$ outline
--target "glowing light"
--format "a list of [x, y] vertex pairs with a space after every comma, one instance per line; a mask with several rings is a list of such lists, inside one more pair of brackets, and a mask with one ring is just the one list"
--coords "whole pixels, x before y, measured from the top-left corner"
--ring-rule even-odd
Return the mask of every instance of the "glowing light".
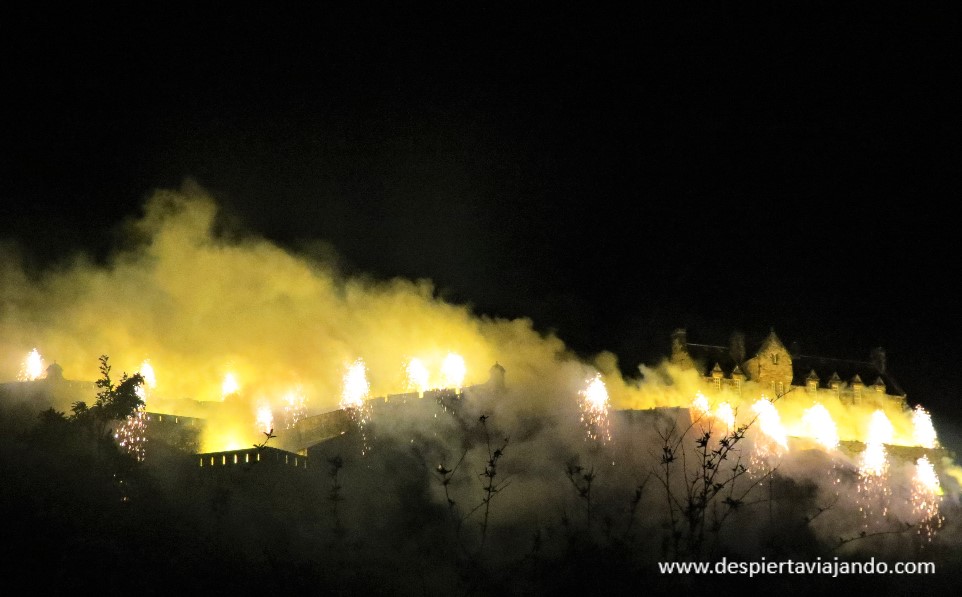
[[916, 479], [926, 491], [936, 495], [940, 494], [941, 488], [939, 479], [934, 467], [926, 455], [924, 455], [916, 461]]
[[593, 378], [588, 378], [586, 389], [580, 392], [581, 398], [581, 421], [585, 426], [588, 439], [606, 441], [610, 441], [610, 435], [608, 415], [609, 403], [609, 395], [600, 374], [596, 374]]
[[284, 409], [285, 427], [289, 429], [293, 428], [297, 423], [301, 419], [306, 415], [306, 399], [300, 387], [298, 387], [286, 393], [283, 398], [284, 404]]
[[924, 539], [931, 541], [937, 529], [941, 527], [944, 520], [939, 511], [942, 491], [938, 476], [933, 466], [925, 455], [917, 459], [915, 474], [913, 481], [911, 502], [913, 506], [913, 511], [919, 523], [918, 532]]
[[875, 410], [871, 416], [867, 440], [868, 444], [878, 443], [881, 444], [891, 444], [894, 436], [894, 428], [888, 418], [882, 410]]
[[821, 404], [815, 404], [803, 412], [802, 420], [806, 435], [811, 438], [824, 447], [829, 450], [835, 450], [839, 445], [839, 438], [837, 427], [828, 410]]
[[143, 383], [137, 386], [135, 390], [136, 395], [145, 403], [146, 403], [151, 391], [156, 388], [156, 377], [153, 367], [150, 365], [149, 360], [144, 360], [140, 367], [139, 372], [143, 379]]
[[157, 383], [154, 369], [148, 360], [144, 360], [140, 367], [139, 373], [140, 373], [144, 380], [144, 385], [150, 390], [156, 389]]
[[894, 428], [882, 410], [875, 410], [871, 416], [866, 445], [860, 457], [858, 470], [859, 480], [857, 487], [857, 502], [865, 520], [865, 527], [869, 528], [871, 524], [880, 525], [888, 513], [891, 490], [887, 481], [889, 465], [885, 444], [890, 443], [894, 435]]
[[228, 396], [239, 393], [240, 385], [236, 377], [233, 373], [229, 372], [225, 376], [222, 385], [222, 399], [224, 399]]
[[459, 389], [463, 387], [465, 376], [466, 378], [466, 366], [463, 357], [455, 353], [448, 353], [442, 364], [441, 371], [445, 387]]
[[921, 405], [917, 405], [914, 410], [912, 415], [913, 427], [913, 437], [916, 444], [922, 447], [930, 449], [936, 448], [938, 444], [937, 436], [930, 415]]
[[363, 406], [365, 398], [369, 395], [370, 387], [366, 375], [366, 367], [362, 359], [357, 359], [349, 366], [348, 370], [343, 379], [343, 386], [340, 404], [341, 408], [358, 408]]
[[40, 379], [44, 372], [44, 361], [35, 347], [24, 359], [18, 378], [21, 381], [31, 381]]
[[[115, 431], [114, 437], [118, 442], [119, 446], [132, 456], [140, 463], [145, 459], [147, 437], [146, 439], [147, 418], [144, 406], [140, 406], [129, 416], [125, 420]], [[139, 385], [137, 390], [143, 390]]]
[[699, 392], [696, 396], [696, 398], [692, 401], [691, 408], [697, 411], [702, 415], [710, 415], [711, 411], [709, 403], [707, 399], [703, 394]]
[[340, 406], [348, 411], [351, 417], [361, 434], [362, 442], [361, 454], [365, 455], [372, 450], [368, 441], [366, 429], [367, 422], [370, 415], [370, 407], [365, 404], [365, 400], [369, 394], [370, 386], [366, 376], [366, 367], [362, 359], [357, 359], [349, 367], [343, 378], [343, 386]]
[[887, 453], [883, 444], [874, 442], [866, 445], [866, 449], [862, 452], [860, 461], [859, 474], [866, 477], [871, 476], [880, 477], [885, 475], [888, 468]]
[[270, 433], [274, 429], [273, 414], [270, 405], [265, 401], [261, 401], [256, 412], [256, 426], [259, 431], [266, 433]]
[[735, 427], [735, 413], [733, 408], [729, 402], [721, 402], [715, 410], [714, 417], [724, 423], [729, 430]]
[[429, 374], [428, 370], [421, 360], [415, 357], [408, 362], [406, 369], [407, 384], [409, 389], [416, 391], [422, 395], [425, 391], [429, 389]]
[[757, 413], [758, 417], [759, 428], [763, 434], [778, 446], [784, 450], [788, 450], [787, 436], [786, 432], [781, 422], [779, 414], [773, 403], [766, 398], [761, 398], [753, 404], [752, 408]]

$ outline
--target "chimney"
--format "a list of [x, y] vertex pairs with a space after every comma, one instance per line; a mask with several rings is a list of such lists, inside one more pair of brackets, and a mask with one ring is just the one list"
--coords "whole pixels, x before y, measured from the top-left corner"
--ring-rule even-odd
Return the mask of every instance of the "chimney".
[[679, 328], [674, 330], [671, 337], [672, 341], [672, 354], [687, 353], [687, 331], [683, 328]]
[[735, 363], [738, 364], [744, 362], [745, 356], [745, 338], [743, 333], [736, 331], [731, 335], [730, 342], [730, 355]]
[[497, 362], [490, 368], [490, 374], [488, 383], [494, 390], [499, 392], [505, 390], [505, 368]]
[[885, 373], [886, 369], [886, 355], [884, 349], [881, 347], [877, 347], [870, 352], [870, 359], [872, 363], [878, 371], [880, 373]]

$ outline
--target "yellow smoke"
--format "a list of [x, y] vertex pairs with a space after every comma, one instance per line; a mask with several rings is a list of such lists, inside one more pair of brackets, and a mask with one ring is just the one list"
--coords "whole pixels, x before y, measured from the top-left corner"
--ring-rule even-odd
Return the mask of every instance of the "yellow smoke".
[[[187, 184], [181, 191], [158, 191], [145, 204], [143, 217], [128, 224], [132, 247], [116, 254], [106, 266], [93, 263], [81, 256], [34, 280], [9, 259], [0, 264], [0, 380], [16, 379], [25, 354], [36, 346], [45, 357], [62, 365], [67, 379], [95, 380], [99, 354], [109, 354], [115, 375], [137, 372], [149, 358], [150, 378], [164, 381], [150, 392], [151, 411], [208, 418], [208, 432], [201, 444], [206, 451], [260, 442], [256, 421], [265, 401], [277, 414], [291, 409], [285, 397], [297, 387], [305, 416], [337, 409], [343, 392], [344, 365], [363, 358], [370, 396], [377, 397], [446, 382], [469, 385], [485, 382], [495, 361], [506, 368], [510, 399], [523, 399], [525, 408], [553, 408], [560, 401], [576, 402], [583, 379], [600, 373], [612, 409], [689, 407], [697, 394], [704, 391], [714, 409], [727, 402], [723, 415], [741, 424], [752, 420], [751, 405], [763, 395], [763, 389], [747, 381], [740, 392], [710, 389], [698, 372], [665, 364], [642, 368], [640, 379], [623, 379], [614, 354], [601, 352], [590, 365], [579, 362], [556, 336], [538, 334], [529, 319], [503, 320], [475, 316], [468, 307], [441, 302], [429, 281], [343, 279], [326, 264], [286, 250], [262, 238], [226, 239], [215, 234], [217, 205], [203, 190]], [[865, 440], [872, 412], [880, 408], [892, 424], [895, 444], [916, 445], [912, 413], [894, 399], [877, 400], [871, 395], [858, 407], [797, 389], [774, 401], [787, 435], [806, 436], [804, 413], [817, 402], [825, 406], [841, 440]], [[240, 384], [226, 395], [222, 383], [229, 372]]]
[[[276, 412], [283, 412], [284, 398], [293, 386], [302, 389], [307, 415], [336, 409], [342, 393], [343, 364], [364, 358], [372, 397], [407, 391], [406, 364], [414, 357], [468, 386], [487, 381], [489, 369], [497, 360], [507, 369], [510, 381], [520, 384], [544, 379], [545, 373], [570, 358], [562, 342], [537, 333], [529, 320], [495, 320], [474, 316], [467, 307], [441, 302], [429, 281], [342, 279], [325, 264], [293, 253], [261, 238], [227, 239], [214, 234], [217, 205], [203, 190], [187, 185], [182, 191], [158, 191], [145, 204], [143, 217], [128, 226], [134, 246], [116, 254], [107, 265], [94, 264], [82, 256], [36, 279], [29, 278], [15, 262], [0, 263], [3, 309], [0, 316], [0, 380], [16, 379], [24, 354], [34, 347], [63, 367], [66, 378], [90, 381], [98, 378], [97, 356], [109, 354], [115, 379], [123, 372], [135, 373], [148, 358], [154, 375], [164, 380], [151, 394], [151, 411], [208, 418], [209, 429], [201, 447], [208, 450], [247, 446], [263, 439], [256, 434], [257, 400], [268, 399]], [[228, 372], [241, 384], [226, 397], [222, 384]], [[463, 358], [463, 365], [451, 362], [451, 353]], [[449, 370], [441, 371], [447, 357]]]

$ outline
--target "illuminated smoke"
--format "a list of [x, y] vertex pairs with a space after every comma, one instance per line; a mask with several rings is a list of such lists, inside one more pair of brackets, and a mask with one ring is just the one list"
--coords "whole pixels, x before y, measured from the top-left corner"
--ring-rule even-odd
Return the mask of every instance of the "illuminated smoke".
[[[442, 375], [440, 366], [447, 348], [457, 348], [463, 362], [488, 366], [497, 361], [506, 367], [519, 405], [539, 413], [557, 413], [559, 397], [570, 397], [583, 383], [584, 364], [553, 334], [540, 334], [529, 319], [504, 320], [475, 317], [469, 307], [444, 302], [428, 280], [351, 278], [340, 275], [326, 257], [294, 253], [257, 236], [219, 235], [217, 203], [200, 189], [187, 185], [183, 191], [159, 191], [144, 206], [142, 219], [130, 222], [131, 239], [105, 263], [81, 259], [32, 279], [7, 251], [0, 254], [0, 271], [8, 299], [0, 321], [0, 349], [18, 357], [27, 346], [40, 346], [77, 380], [96, 380], [95, 356], [101, 352], [137, 363], [149, 354], [163, 383], [152, 393], [145, 366], [141, 367], [152, 411], [207, 419], [200, 442], [204, 451], [239, 448], [261, 439], [252, 430], [257, 397], [275, 398], [278, 418], [284, 408], [284, 425], [301, 416], [290, 403], [281, 402], [293, 386], [301, 383], [312, 415], [336, 410], [342, 397], [343, 363], [363, 354], [369, 369], [371, 395], [386, 395], [399, 391], [473, 383], [465, 376]], [[602, 367], [611, 410], [687, 407], [697, 391], [707, 391], [704, 376], [661, 363], [640, 368], [644, 380], [623, 379], [614, 368]], [[825, 399], [842, 439], [864, 441], [866, 433], [858, 423], [865, 407]], [[789, 404], [797, 391], [776, 402], [785, 426], [801, 432], [803, 407]], [[724, 393], [741, 420], [760, 390], [748, 379], [741, 388], [744, 398]], [[886, 410], [896, 425], [897, 443], [913, 443], [911, 413]], [[725, 408], [710, 395], [701, 414], [721, 423], [727, 419]], [[19, 358], [12, 358], [0, 375], [0, 380], [17, 377]], [[431, 374], [418, 373], [410, 356], [418, 355]], [[233, 393], [231, 404], [204, 405], [199, 402], [220, 400]], [[230, 376], [225, 378], [224, 363], [230, 363]]]
[[145, 404], [150, 396], [157, 384], [154, 369], [148, 360], [144, 360], [140, 367], [139, 372], [144, 381], [136, 387], [135, 391], [138, 396]]
[[44, 372], [44, 362], [36, 347], [24, 358], [18, 378], [21, 381], [31, 381], [40, 379]]
[[227, 398], [227, 397], [238, 393], [240, 389], [240, 385], [236, 377], [231, 371], [225, 374], [221, 387], [221, 396], [222, 400]]
[[864, 526], [868, 528], [882, 524], [889, 513], [889, 502], [892, 492], [888, 479], [889, 463], [885, 445], [891, 442], [894, 435], [894, 428], [883, 411], [877, 410], [872, 413], [868, 433], [868, 440], [859, 460], [857, 493], [857, 503], [865, 521]]
[[153, 367], [148, 360], [144, 360], [140, 367], [139, 373], [143, 378], [144, 384], [147, 388], [152, 390], [156, 388], [157, 384], [155, 372]]
[[429, 374], [428, 370], [424, 364], [420, 359], [415, 357], [408, 362], [406, 368], [406, 380], [408, 389], [418, 392], [421, 395], [430, 388], [429, 383]]
[[822, 404], [816, 404], [804, 411], [802, 418], [803, 425], [805, 430], [806, 436], [811, 438], [826, 449], [830, 451], [835, 450], [839, 445], [839, 438], [836, 425], [829, 412]]
[[273, 414], [270, 406], [266, 400], [262, 400], [256, 411], [256, 420], [255, 420], [257, 431], [264, 433], [271, 433], [274, 428]]
[[934, 467], [924, 454], [916, 461], [915, 473], [912, 483], [911, 503], [918, 525], [917, 530], [919, 535], [926, 541], [931, 542], [935, 534], [942, 524], [944, 519], [940, 512], [940, 503], [942, 499], [942, 491], [939, 479]]
[[787, 435], [781, 423], [779, 414], [773, 403], [764, 396], [752, 404], [752, 409], [756, 414], [756, 423], [760, 434], [756, 436], [753, 449], [749, 459], [748, 473], [751, 478], [760, 479], [771, 474], [774, 470], [777, 461], [788, 448]]
[[723, 400], [713, 411], [708, 399], [704, 394], [699, 391], [689, 407], [692, 412], [692, 420], [702, 420], [702, 426], [707, 429], [713, 420], [717, 420], [726, 426], [726, 432], [732, 430], [735, 426], [735, 410], [729, 402]]
[[592, 378], [588, 379], [586, 388], [580, 392], [581, 397], [581, 420], [586, 429], [587, 438], [593, 440], [600, 440], [605, 443], [611, 439], [608, 416], [609, 406], [609, 396], [604, 382], [599, 373]]
[[884, 445], [880, 443], [873, 442], [865, 445], [866, 446], [860, 457], [859, 474], [863, 477], [882, 477], [887, 473], [888, 467], [888, 463], [887, 452]]
[[731, 431], [735, 426], [735, 411], [729, 402], [721, 402], [715, 410], [714, 417], [726, 425], [726, 429]]
[[283, 397], [284, 409], [285, 428], [290, 429], [294, 428], [298, 421], [305, 417], [306, 413], [306, 399], [301, 388], [299, 387], [287, 392]]
[[459, 390], [463, 387], [467, 369], [463, 357], [455, 353], [448, 353], [442, 364], [441, 372], [445, 387]]
[[343, 386], [340, 404], [341, 408], [358, 408], [362, 407], [370, 391], [370, 385], [367, 379], [365, 362], [361, 359], [356, 359], [349, 367], [343, 378]]
[[768, 440], [782, 450], [788, 450], [787, 435], [782, 423], [778, 412], [773, 403], [768, 399], [763, 397], [754, 403], [752, 407], [757, 416], [757, 420], [760, 430]]
[[711, 413], [711, 408], [708, 399], [703, 394], [699, 392], [691, 404], [690, 408], [695, 411], [697, 416], [709, 416]]
[[361, 435], [362, 445], [361, 455], [369, 453], [371, 449], [367, 436], [367, 425], [371, 415], [370, 407], [366, 403], [370, 390], [370, 385], [367, 379], [365, 362], [359, 358], [354, 361], [349, 367], [343, 378], [343, 385], [340, 406], [348, 412]]
[[933, 449], [938, 447], [938, 442], [936, 432], [932, 422], [930, 414], [920, 405], [916, 405], [912, 415], [913, 429], [913, 437], [916, 444], [927, 449]]
[[894, 427], [886, 415], [883, 410], [875, 410], [871, 416], [867, 440], [867, 444], [891, 444], [894, 436]]

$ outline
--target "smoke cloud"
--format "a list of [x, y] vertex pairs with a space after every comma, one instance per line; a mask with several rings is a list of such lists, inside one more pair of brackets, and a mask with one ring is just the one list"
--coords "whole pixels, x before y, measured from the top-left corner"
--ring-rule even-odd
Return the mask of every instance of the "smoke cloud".
[[[0, 378], [15, 379], [31, 348], [62, 366], [67, 379], [96, 380], [98, 354], [108, 354], [116, 371], [136, 372], [149, 359], [157, 381], [147, 397], [147, 410], [208, 419], [201, 451], [241, 448], [263, 439], [257, 411], [268, 405], [281, 435], [289, 393], [304, 397], [303, 416], [337, 410], [348, 366], [363, 358], [372, 397], [412, 391], [405, 366], [416, 356], [429, 369], [432, 388], [441, 386], [441, 365], [450, 352], [462, 356], [467, 367], [464, 396], [455, 409], [425, 398], [380, 417], [375, 409], [362, 440], [350, 433], [321, 449], [314, 467], [324, 470], [326, 457], [342, 456], [343, 503], [337, 515], [370, 559], [388, 542], [405, 553], [443, 551], [444, 540], [463, 544], [469, 553], [490, 540], [493, 561], [516, 561], [538, 545], [556, 558], [578, 533], [598, 542], [632, 538], [651, 558], [681, 553], [664, 530], [675, 522], [671, 496], [685, 496], [699, 460], [697, 440], [707, 431], [710, 450], [737, 430], [710, 413], [700, 415], [688, 409], [706, 386], [698, 372], [665, 364], [641, 365], [637, 379], [622, 378], [614, 354], [601, 353], [588, 363], [577, 358], [556, 335], [538, 333], [530, 320], [487, 318], [438, 298], [430, 281], [347, 279], [329, 262], [293, 253], [259, 237], [237, 237], [220, 230], [216, 201], [190, 183], [178, 191], [158, 191], [145, 203], [143, 216], [126, 227], [128, 244], [103, 265], [79, 256], [37, 276], [28, 275], [9, 250], [0, 264]], [[842, 550], [868, 545], [886, 555], [915, 553], [927, 538], [915, 531], [922, 516], [912, 492], [916, 461], [891, 459], [886, 492], [864, 487], [858, 453], [821, 450], [810, 442], [781, 451], [752, 423], [723, 467], [745, 466], [744, 474], [711, 503], [731, 502], [710, 516], [725, 515], [710, 544], [726, 553], [760, 553], [777, 541]], [[842, 441], [866, 441], [873, 411], [881, 409], [894, 428], [893, 445], [914, 446], [912, 412], [893, 400], [855, 405], [822, 399]], [[949, 454], [931, 452], [940, 474], [939, 501], [944, 517], [935, 528], [938, 550], [958, 548], [959, 469]], [[711, 410], [727, 402], [740, 425], [754, 422], [753, 404], [766, 393], [749, 381], [738, 395], [727, 390], [705, 395]], [[775, 400], [787, 436], [806, 437], [804, 412], [814, 404], [811, 396], [795, 390]], [[600, 373], [609, 397], [608, 410], [586, 417], [583, 394], [589, 381]], [[909, 525], [918, 541], [888, 540], [887, 525]], [[507, 371], [503, 390], [486, 383], [495, 362]], [[492, 493], [484, 493], [494, 451], [500, 449]], [[485, 497], [491, 497], [491, 516], [479, 537]], [[229, 372], [239, 386], [225, 397], [222, 383]]]

